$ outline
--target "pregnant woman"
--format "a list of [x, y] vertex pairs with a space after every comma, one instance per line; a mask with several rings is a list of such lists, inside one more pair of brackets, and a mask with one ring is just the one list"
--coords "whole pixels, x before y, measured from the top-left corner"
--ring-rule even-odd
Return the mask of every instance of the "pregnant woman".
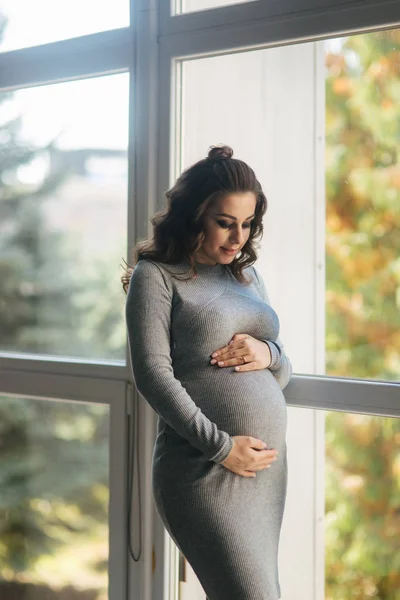
[[279, 337], [279, 318], [270, 303], [263, 281], [253, 265], [256, 260], [256, 241], [263, 233], [262, 219], [267, 207], [266, 197], [252, 169], [243, 161], [232, 158], [233, 152], [229, 146], [211, 147], [208, 156], [184, 171], [167, 194], [168, 207], [153, 217], [154, 234], [152, 239], [139, 242], [135, 247], [134, 264], [122, 278], [127, 297], [126, 316], [132, 370], [137, 389], [158, 414], [158, 431], [153, 453], [152, 472], [153, 495], [157, 510], [168, 532], [195, 572], [209, 600], [278, 600], [281, 596], [277, 562], [279, 540], [287, 487], [286, 431], [287, 413], [283, 390], [291, 376], [292, 368]]

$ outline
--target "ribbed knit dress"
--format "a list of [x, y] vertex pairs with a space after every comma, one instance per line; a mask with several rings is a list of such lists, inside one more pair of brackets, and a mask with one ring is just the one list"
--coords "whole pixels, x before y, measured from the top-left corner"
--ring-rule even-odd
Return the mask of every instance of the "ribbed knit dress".
[[[174, 266], [142, 258], [135, 266], [129, 286], [126, 305], [126, 318], [133, 376], [139, 392], [158, 414], [158, 431], [153, 453], [152, 470], [153, 495], [157, 510], [168, 532], [195, 572], [209, 600], [278, 600], [281, 596], [277, 561], [279, 540], [287, 487], [286, 430], [287, 412], [283, 389], [290, 379], [292, 368], [279, 337], [279, 318], [270, 304], [262, 278], [252, 265], [243, 271], [250, 285], [237, 282], [227, 265], [196, 263], [197, 277], [184, 281], [174, 277], [188, 276], [188, 261]], [[246, 333], [267, 343], [273, 359], [269, 368], [245, 372], [210, 364], [211, 354], [228, 343], [236, 333]], [[222, 465], [232, 448], [234, 435], [249, 435], [260, 439], [279, 452], [278, 459], [268, 468], [256, 472], [256, 477], [244, 477], [234, 473]]]

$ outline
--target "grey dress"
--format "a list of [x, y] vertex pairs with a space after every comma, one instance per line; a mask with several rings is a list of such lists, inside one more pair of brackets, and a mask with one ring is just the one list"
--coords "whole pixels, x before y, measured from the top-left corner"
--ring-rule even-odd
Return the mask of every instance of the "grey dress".
[[[279, 319], [269, 302], [262, 279], [253, 266], [243, 270], [250, 285], [238, 283], [226, 265], [197, 264], [198, 276], [185, 282], [172, 276], [187, 274], [188, 262], [171, 265], [141, 259], [134, 269], [127, 294], [126, 317], [132, 369], [137, 389], [158, 414], [158, 432], [153, 452], [152, 473], [153, 496], [159, 514], [168, 532], [195, 572], [209, 600], [278, 600], [281, 596], [277, 563], [279, 539], [287, 487], [286, 430], [287, 412], [283, 389], [290, 379], [292, 368], [279, 337]], [[211, 353], [228, 343], [235, 333], [246, 333], [267, 343], [271, 349], [272, 362], [269, 368], [245, 372], [210, 364]], [[234, 435], [249, 435], [260, 439], [279, 451], [278, 460], [252, 478], [239, 476], [221, 464], [230, 452]]]

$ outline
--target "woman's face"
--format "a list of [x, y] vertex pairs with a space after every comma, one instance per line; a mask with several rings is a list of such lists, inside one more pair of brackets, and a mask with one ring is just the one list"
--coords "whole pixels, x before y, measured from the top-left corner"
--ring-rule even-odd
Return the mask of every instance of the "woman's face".
[[250, 225], [255, 213], [256, 203], [256, 195], [252, 192], [229, 194], [221, 198], [211, 207], [204, 214], [204, 231], [205, 237], [201, 247], [194, 257], [197, 262], [209, 264], [228, 264], [232, 262], [237, 254], [248, 240], [250, 233]]

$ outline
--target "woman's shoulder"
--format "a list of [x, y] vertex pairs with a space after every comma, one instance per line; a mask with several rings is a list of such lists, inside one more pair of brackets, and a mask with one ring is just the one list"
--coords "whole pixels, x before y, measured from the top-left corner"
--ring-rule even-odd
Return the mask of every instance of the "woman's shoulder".
[[138, 262], [136, 263], [135, 268], [142, 269], [146, 269], [151, 270], [160, 269], [162, 265], [162, 263], [151, 258], [139, 258]]
[[165, 263], [149, 258], [141, 258], [133, 268], [133, 276], [136, 270], [136, 277], [152, 277], [162, 279], [167, 287], [172, 290], [175, 284], [175, 275], [181, 275], [187, 272], [187, 267], [184, 263], [174, 264]]
[[257, 285], [259, 280], [258, 274], [254, 265], [249, 265], [244, 268], [242, 272], [245, 277], [250, 285]]
[[142, 258], [133, 266], [128, 289], [128, 300], [131, 295], [132, 297], [133, 290], [146, 290], [152, 294], [162, 293], [166, 291], [168, 295], [172, 295], [173, 291], [173, 287], [167, 272], [166, 273], [162, 267], [162, 263], [146, 258]]
[[260, 272], [260, 271], [257, 266], [253, 264], [247, 268], [248, 273], [252, 278], [256, 284], [257, 284], [261, 283], [262, 279]]
[[166, 266], [165, 264], [150, 258], [140, 258], [136, 264], [133, 268], [133, 274], [145, 276], [147, 275], [151, 275], [155, 277], [159, 276], [166, 277], [167, 273]]
[[250, 265], [243, 269], [243, 273], [245, 276], [249, 286], [253, 289], [256, 290], [258, 295], [263, 298], [263, 288], [264, 286], [262, 278], [258, 270], [254, 265]]

